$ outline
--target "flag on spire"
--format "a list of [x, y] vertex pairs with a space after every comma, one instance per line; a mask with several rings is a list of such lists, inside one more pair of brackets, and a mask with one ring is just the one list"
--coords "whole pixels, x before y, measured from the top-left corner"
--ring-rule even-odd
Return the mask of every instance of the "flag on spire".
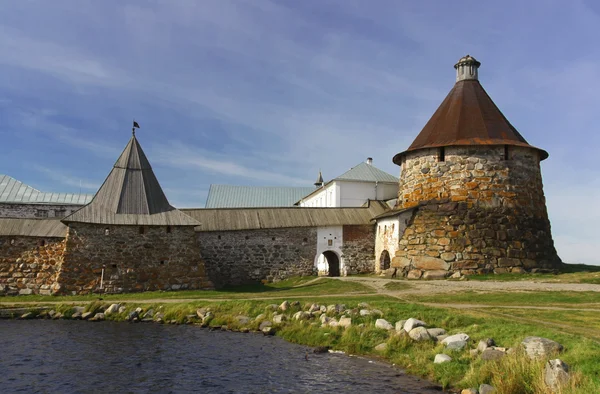
[[133, 128], [140, 128], [139, 124], [134, 120], [133, 123]]

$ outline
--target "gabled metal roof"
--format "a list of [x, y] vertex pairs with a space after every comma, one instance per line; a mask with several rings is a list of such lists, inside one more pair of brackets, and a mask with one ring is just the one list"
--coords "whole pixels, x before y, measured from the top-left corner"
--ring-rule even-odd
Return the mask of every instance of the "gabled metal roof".
[[0, 236], [20, 236], [43, 237], [48, 237], [65, 238], [67, 231], [67, 226], [57, 219], [27, 219], [5, 218], [0, 218]]
[[75, 205], [83, 205], [88, 203], [93, 199], [93, 194], [61, 193], [48, 193], [42, 192], [11, 177], [7, 175], [0, 174], [0, 203], [40, 204]]
[[273, 187], [251, 186], [217, 185], [213, 184], [210, 187], [205, 206], [207, 208], [222, 208], [267, 207], [282, 207], [291, 206], [301, 198], [315, 190], [315, 187]]
[[210, 209], [183, 209], [181, 210], [203, 224], [197, 227], [195, 231], [227, 231], [257, 229], [301, 227], [316, 227], [350, 225], [372, 225], [371, 219], [389, 210], [389, 208], [385, 202], [375, 201], [370, 201], [367, 207], [337, 208], [303, 208], [297, 207], [263, 208]]
[[334, 180], [350, 181], [379, 182], [398, 183], [398, 178], [375, 167], [371, 164], [369, 164], [362, 162], [338, 177], [334, 178]]
[[195, 226], [199, 223], [170, 205], [136, 137], [133, 135], [103, 184], [89, 204], [63, 219], [64, 222], [80, 222], [102, 224], [141, 225], [166, 225]]

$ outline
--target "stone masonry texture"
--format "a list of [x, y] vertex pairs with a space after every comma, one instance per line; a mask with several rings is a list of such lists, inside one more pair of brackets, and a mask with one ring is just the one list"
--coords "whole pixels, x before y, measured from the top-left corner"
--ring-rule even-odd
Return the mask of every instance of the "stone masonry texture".
[[5, 203], [0, 203], [0, 218], [18, 218], [57, 217], [62, 218], [81, 208], [81, 205], [71, 205], [49, 204], [27, 204]]
[[21, 237], [13, 237], [1, 236], [0, 241], [0, 294], [17, 295], [35, 294], [48, 295], [52, 294], [55, 283], [63, 261], [63, 254], [65, 242], [63, 238]]
[[58, 278], [61, 293], [87, 293], [99, 290], [102, 271], [104, 269], [103, 287], [105, 292], [128, 292], [152, 290], [170, 290], [212, 288], [212, 285], [206, 275], [194, 229], [190, 227], [142, 226], [112, 226], [77, 223], [70, 223], [63, 266]]
[[343, 229], [343, 233], [344, 243], [342, 247], [342, 256], [344, 260], [346, 268], [346, 274], [350, 275], [355, 274], [372, 273], [375, 269], [375, 225], [346, 225]]
[[217, 287], [223, 286], [256, 283], [262, 281], [275, 281], [294, 276], [316, 275], [315, 267], [317, 228], [298, 228], [268, 229], [212, 232], [197, 232], [197, 238], [209, 277]]
[[445, 147], [445, 161], [438, 160], [439, 149], [426, 149], [408, 153], [402, 167], [397, 209], [417, 207], [408, 226], [400, 238], [398, 250], [392, 260], [392, 267], [401, 268], [412, 277], [420, 277], [426, 271], [443, 271], [468, 273], [505, 272], [556, 267], [560, 262], [553, 244], [543, 191], [538, 152], [530, 148], [509, 146], [507, 159], [504, 146], [473, 146], [469, 147]]

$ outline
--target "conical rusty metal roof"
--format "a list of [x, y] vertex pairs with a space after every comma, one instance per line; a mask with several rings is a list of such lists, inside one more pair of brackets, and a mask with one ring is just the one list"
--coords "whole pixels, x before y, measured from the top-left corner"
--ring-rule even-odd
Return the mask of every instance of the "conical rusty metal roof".
[[[547, 159], [548, 155], [546, 151], [529, 145], [525, 139], [506, 118], [494, 103], [477, 79], [476, 73], [475, 76], [467, 79], [459, 75], [459, 79], [442, 103], [407, 150], [394, 156], [393, 163], [400, 165], [402, 156], [409, 152], [421, 149], [448, 146], [497, 145], [506, 145], [530, 147], [539, 151], [541, 160]], [[473, 64], [480, 64], [473, 59]]]
[[102, 224], [140, 225], [168, 225], [195, 226], [201, 224], [170, 205], [135, 135], [133, 135], [108, 176], [90, 203], [63, 220], [63, 222], [78, 222]]

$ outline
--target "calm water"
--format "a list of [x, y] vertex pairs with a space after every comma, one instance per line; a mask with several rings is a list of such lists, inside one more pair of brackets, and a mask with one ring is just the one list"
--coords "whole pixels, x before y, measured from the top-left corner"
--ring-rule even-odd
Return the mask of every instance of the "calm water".
[[51, 393], [114, 393], [137, 392], [180, 393], [190, 392], [213, 393], [378, 393], [439, 393], [427, 382], [405, 375], [393, 367], [359, 358], [336, 354], [313, 354], [309, 348], [288, 343], [278, 338], [259, 335], [208, 331], [197, 327], [150, 324], [135, 324], [106, 322], [94, 323], [71, 321], [25, 321], [1, 320], [0, 325], [0, 392]]

